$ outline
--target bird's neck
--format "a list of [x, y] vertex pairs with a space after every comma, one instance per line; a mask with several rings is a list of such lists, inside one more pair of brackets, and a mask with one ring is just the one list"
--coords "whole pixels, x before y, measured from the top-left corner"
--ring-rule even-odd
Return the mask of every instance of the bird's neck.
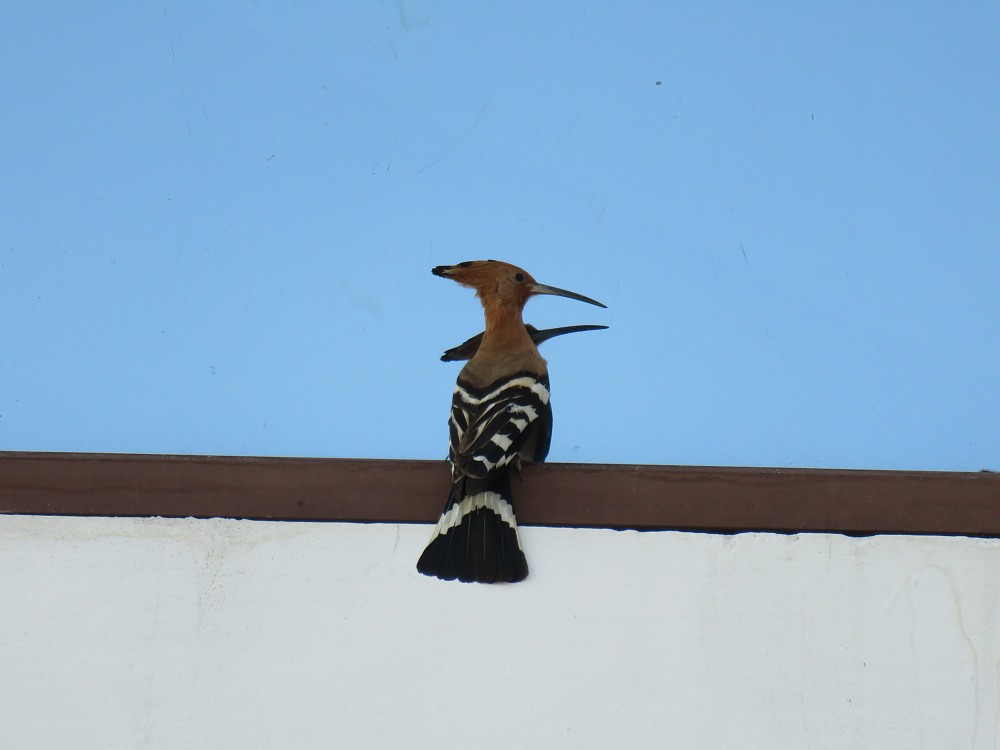
[[546, 365], [523, 323], [522, 306], [485, 307], [486, 328], [482, 342], [476, 354], [463, 369], [461, 377], [478, 386], [485, 386], [503, 377], [519, 372], [526, 371], [541, 375], [546, 373]]
[[522, 306], [511, 306], [485, 308], [485, 332], [480, 351], [485, 347], [487, 351], [494, 350], [503, 350], [507, 352], [536, 349], [524, 325], [522, 315]]

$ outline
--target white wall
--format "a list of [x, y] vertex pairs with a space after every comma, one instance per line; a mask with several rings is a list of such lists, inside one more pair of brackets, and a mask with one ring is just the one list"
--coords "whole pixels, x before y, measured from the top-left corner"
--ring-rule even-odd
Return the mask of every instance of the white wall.
[[522, 531], [533, 573], [523, 584], [489, 587], [440, 582], [417, 575], [412, 567], [430, 527], [188, 520], [0, 517], [0, 745], [5, 748], [238, 748], [477, 747], [864, 748], [995, 748], [1000, 736], [1000, 645], [998, 597], [1000, 541], [957, 538], [713, 535], [526, 528]]

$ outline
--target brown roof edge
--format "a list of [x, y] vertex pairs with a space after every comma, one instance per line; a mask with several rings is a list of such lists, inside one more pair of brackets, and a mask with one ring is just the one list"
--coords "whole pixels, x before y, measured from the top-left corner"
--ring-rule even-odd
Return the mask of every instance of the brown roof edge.
[[[1000, 536], [1000, 473], [975, 473], [617, 465], [557, 463], [526, 467], [514, 487], [516, 512], [521, 524], [622, 529], [676, 529], [732, 533], [751, 530], [786, 532], [824, 531], [863, 535], [881, 533]], [[443, 507], [450, 483], [445, 461], [240, 457], [0, 452], [0, 513], [46, 515], [212, 517], [277, 520], [365, 522], [434, 522]]]

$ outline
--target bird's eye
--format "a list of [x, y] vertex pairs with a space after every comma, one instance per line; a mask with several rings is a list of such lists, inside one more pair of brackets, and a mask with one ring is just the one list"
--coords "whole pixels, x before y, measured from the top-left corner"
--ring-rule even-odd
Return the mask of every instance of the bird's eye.
[[524, 281], [524, 276], [522, 273], [518, 273], [514, 275], [514, 280], [519, 283]]

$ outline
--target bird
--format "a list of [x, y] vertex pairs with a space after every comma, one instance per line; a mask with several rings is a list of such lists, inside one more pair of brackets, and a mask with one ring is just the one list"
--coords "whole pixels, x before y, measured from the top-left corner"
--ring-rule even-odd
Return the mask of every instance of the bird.
[[580, 294], [537, 282], [527, 271], [503, 261], [481, 260], [433, 267], [432, 273], [475, 290], [483, 308], [486, 325], [482, 341], [458, 375], [449, 418], [449, 456], [452, 483], [444, 509], [416, 566], [419, 573], [445, 580], [488, 583], [515, 582], [527, 578], [528, 568], [512, 506], [511, 473], [520, 471], [522, 461], [540, 463], [546, 458], [551, 440], [552, 420], [547, 366], [522, 319], [523, 307], [532, 296], [543, 295], [562, 296], [606, 308], [602, 303]]
[[[536, 346], [554, 337], [570, 333], [600, 330], [605, 330], [609, 326], [601, 325], [581, 325], [544, 329], [538, 329], [527, 323], [525, 327]], [[469, 360], [473, 357], [481, 344], [485, 332], [480, 333], [468, 339], [461, 344], [445, 351], [441, 357], [441, 361], [445, 362]]]

